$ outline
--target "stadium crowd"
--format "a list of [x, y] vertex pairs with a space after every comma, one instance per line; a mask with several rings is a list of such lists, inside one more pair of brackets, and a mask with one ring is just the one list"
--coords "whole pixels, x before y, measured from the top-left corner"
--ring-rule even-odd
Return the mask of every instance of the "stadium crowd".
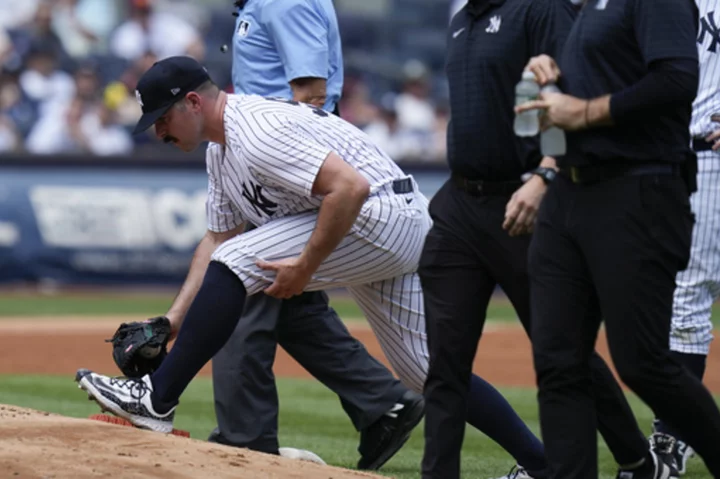
[[[228, 91], [232, 91], [230, 76], [231, 54], [222, 52], [221, 45], [230, 45], [234, 27], [232, 2], [227, 0], [24, 0], [0, 0], [0, 65], [0, 153], [41, 155], [84, 154], [97, 156], [128, 155], [140, 147], [159, 144], [151, 132], [133, 138], [131, 131], [141, 112], [134, 91], [139, 76], [157, 60], [174, 55], [189, 55], [204, 63], [217, 83]], [[431, 162], [445, 162], [445, 130], [449, 116], [442, 95], [437, 95], [437, 78], [421, 60], [407, 62], [391, 89], [371, 91], [368, 73], [356, 69], [346, 70], [340, 109], [343, 117], [363, 129], [395, 159]]]

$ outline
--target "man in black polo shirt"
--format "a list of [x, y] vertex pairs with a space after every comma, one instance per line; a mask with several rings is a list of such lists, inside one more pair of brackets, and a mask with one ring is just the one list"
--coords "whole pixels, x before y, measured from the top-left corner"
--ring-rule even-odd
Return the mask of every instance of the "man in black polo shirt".
[[[517, 110], [541, 108], [543, 126], [554, 125], [567, 130], [567, 155], [558, 163], [562, 172], [548, 190], [539, 213], [529, 253], [534, 363], [537, 375], [542, 433], [554, 478], [597, 478], [597, 458], [594, 405], [589, 361], [600, 323], [604, 319], [610, 350], [620, 377], [665, 422], [680, 433], [704, 460], [714, 477], [720, 477], [720, 412], [706, 388], [669, 354], [669, 332], [676, 273], [687, 266], [693, 221], [688, 198], [694, 188], [696, 157], [689, 147], [689, 120], [698, 82], [697, 9], [691, 0], [588, 0], [574, 24], [557, 65], [546, 57], [532, 60], [530, 67], [542, 81], [560, 76], [560, 88], [568, 94], [547, 94]], [[647, 477], [638, 470], [627, 478]]]
[[[498, 392], [471, 374], [472, 362], [483, 327], [488, 302], [497, 284], [503, 287], [527, 332], [530, 328], [530, 298], [526, 259], [535, 212], [554, 173], [554, 158], [542, 158], [537, 138], [519, 139], [513, 132], [514, 89], [530, 56], [557, 51], [570, 29], [575, 12], [569, 0], [472, 0], [454, 17], [449, 28], [447, 66], [452, 117], [448, 129], [448, 158], [453, 177], [437, 192], [429, 208], [435, 224], [427, 237], [419, 269], [424, 293], [430, 363], [425, 389], [426, 403], [424, 478], [454, 479], [460, 476], [460, 457], [465, 419], [504, 447], [522, 467], [507, 477], [541, 479], [550, 477], [542, 447]], [[639, 463], [649, 448], [616, 381], [600, 357], [592, 356], [600, 431], [621, 467]], [[529, 170], [535, 173], [523, 186], [521, 176]]]

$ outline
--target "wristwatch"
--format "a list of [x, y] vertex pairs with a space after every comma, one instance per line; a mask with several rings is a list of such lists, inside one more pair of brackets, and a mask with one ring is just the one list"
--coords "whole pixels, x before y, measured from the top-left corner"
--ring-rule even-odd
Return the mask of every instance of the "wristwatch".
[[531, 173], [540, 176], [543, 180], [545, 184], [549, 184], [554, 180], [557, 173], [553, 168], [543, 167], [539, 167], [531, 171]]

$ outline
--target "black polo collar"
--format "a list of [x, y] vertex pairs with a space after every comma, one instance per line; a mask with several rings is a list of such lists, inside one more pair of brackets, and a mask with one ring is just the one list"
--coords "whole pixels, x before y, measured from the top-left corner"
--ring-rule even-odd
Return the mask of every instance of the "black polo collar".
[[467, 11], [471, 16], [475, 17], [479, 17], [492, 7], [497, 7], [505, 3], [506, 0], [468, 0]]

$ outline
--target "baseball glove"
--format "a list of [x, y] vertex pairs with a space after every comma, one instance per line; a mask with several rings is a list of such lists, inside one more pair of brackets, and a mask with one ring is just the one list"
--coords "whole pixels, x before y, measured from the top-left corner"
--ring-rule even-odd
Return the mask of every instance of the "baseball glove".
[[170, 338], [171, 328], [169, 320], [164, 315], [141, 322], [122, 323], [111, 339], [105, 341], [113, 343], [113, 359], [125, 376], [137, 378], [153, 372], [158, 368], [167, 355], [167, 344]]

